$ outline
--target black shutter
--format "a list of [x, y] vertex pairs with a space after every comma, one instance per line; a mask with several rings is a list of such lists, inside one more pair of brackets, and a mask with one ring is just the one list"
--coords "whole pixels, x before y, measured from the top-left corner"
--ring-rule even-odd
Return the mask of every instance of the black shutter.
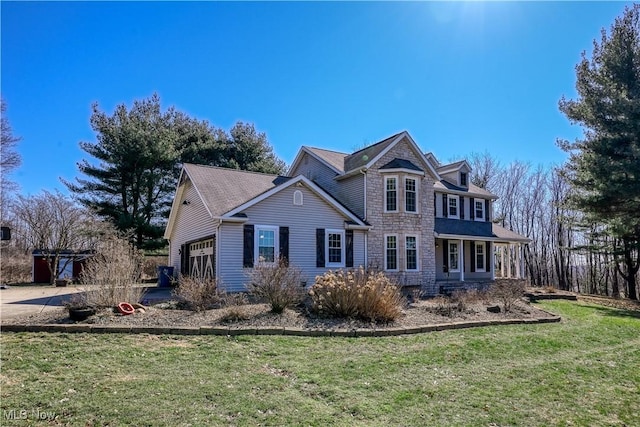
[[448, 240], [444, 239], [443, 241], [442, 239], [443, 249], [443, 259], [444, 273], [448, 272], [449, 265], [448, 264]]
[[473, 220], [474, 220], [475, 216], [475, 200], [474, 198], [470, 198], [470, 219]]
[[182, 275], [188, 275], [190, 271], [189, 265], [190, 257], [190, 245], [188, 244], [184, 244], [182, 245], [181, 246], [181, 264], [180, 271]]
[[244, 224], [243, 249], [243, 267], [248, 268], [252, 268], [254, 265], [254, 225], [250, 225]]
[[285, 263], [283, 264], [288, 265], [289, 255], [289, 227], [279, 227], [279, 249], [280, 259]]
[[490, 221], [489, 206], [490, 208], [490, 202], [487, 198], [487, 200], [485, 200], [485, 219], [486, 221]]
[[437, 208], [436, 210], [437, 204], [437, 196], [435, 192], [434, 193], [434, 200], [433, 204], [434, 210], [434, 216], [437, 216]]
[[316, 229], [316, 267], [321, 268], [325, 267], [325, 229]]
[[459, 199], [460, 201], [460, 218], [463, 219], [465, 218], [464, 213], [465, 213], [464, 206], [464, 197], [461, 196]]
[[491, 264], [490, 260], [493, 255], [494, 254], [490, 253], [491, 244], [488, 240], [486, 243], [485, 251], [485, 255], [486, 271], [489, 272], [491, 271]]
[[353, 230], [346, 230], [345, 234], [346, 246], [346, 258], [345, 267], [354, 267], [354, 255], [353, 251], [354, 235]]
[[475, 242], [471, 241], [473, 242], [470, 242], [470, 253], [471, 261], [470, 270], [471, 272], [475, 272], [476, 268], [476, 253]]
[[445, 194], [442, 195], [443, 211], [443, 217], [448, 217], [448, 212], [447, 195]]

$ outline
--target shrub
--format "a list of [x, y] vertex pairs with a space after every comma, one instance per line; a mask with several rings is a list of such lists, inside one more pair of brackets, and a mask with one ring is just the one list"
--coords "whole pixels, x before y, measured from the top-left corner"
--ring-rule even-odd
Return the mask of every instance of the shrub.
[[380, 322], [387, 322], [395, 320], [401, 313], [404, 300], [400, 288], [382, 273], [374, 273], [366, 271], [361, 266], [358, 270], [345, 271], [341, 270], [328, 272], [321, 276], [316, 276], [316, 281], [310, 291], [314, 310], [330, 316], [360, 318], [364, 320]]
[[256, 265], [249, 274], [249, 291], [258, 298], [267, 302], [271, 307], [272, 313], [282, 313], [285, 309], [295, 305], [302, 301], [304, 297], [303, 278], [301, 270], [293, 266], [288, 265], [287, 261], [282, 259], [278, 263], [270, 264], [261, 262]]
[[498, 279], [492, 285], [489, 290], [491, 297], [501, 303], [504, 312], [509, 312], [516, 301], [523, 297], [525, 289], [525, 282], [522, 280], [508, 279]]
[[466, 301], [463, 295], [464, 292], [457, 291], [450, 297], [439, 295], [431, 300], [431, 306], [428, 310], [442, 316], [449, 317], [455, 317], [456, 314], [465, 312], [467, 308]]
[[31, 276], [32, 260], [30, 255], [20, 251], [16, 248], [10, 247], [2, 247], [0, 257], [1, 280], [3, 284], [26, 283], [31, 282], [32, 278]]
[[144, 287], [135, 286], [140, 276], [143, 256], [141, 251], [137, 250], [125, 237], [114, 233], [108, 233], [96, 244], [96, 253], [86, 261], [80, 276], [80, 282], [85, 289], [88, 304], [97, 307], [115, 307], [121, 302], [139, 302], [144, 294]]
[[222, 302], [225, 294], [219, 289], [217, 281], [212, 278], [201, 278], [186, 276], [180, 276], [178, 282], [178, 287], [174, 289], [173, 294], [184, 302], [188, 308], [194, 311], [203, 311], [213, 307], [213, 306]]

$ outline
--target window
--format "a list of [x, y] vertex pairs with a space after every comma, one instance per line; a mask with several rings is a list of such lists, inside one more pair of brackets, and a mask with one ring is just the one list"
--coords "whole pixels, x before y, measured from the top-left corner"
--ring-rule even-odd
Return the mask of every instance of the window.
[[386, 243], [385, 258], [385, 270], [398, 270], [397, 249], [397, 235], [386, 235], [385, 238]]
[[325, 236], [325, 240], [327, 267], [344, 267], [344, 263], [345, 257], [344, 253], [345, 249], [345, 232], [342, 230], [327, 230]]
[[485, 217], [484, 212], [485, 205], [484, 200], [476, 200], [474, 203], [475, 207], [474, 211], [476, 220], [484, 220]]
[[467, 182], [467, 173], [461, 172], [460, 175], [460, 185], [464, 187], [465, 187], [468, 185]]
[[458, 243], [451, 243], [450, 241], [449, 246], [449, 252], [448, 250], [449, 258], [449, 271], [454, 272], [458, 272], [459, 270], [459, 247]]
[[417, 184], [415, 179], [409, 178], [405, 178], [405, 211], [408, 212], [413, 212], [413, 213], [417, 212]]
[[278, 227], [270, 226], [256, 226], [255, 241], [255, 246], [257, 250], [255, 252], [256, 256], [255, 263], [260, 262], [273, 263], [279, 258], [278, 247]]
[[293, 195], [293, 204], [299, 206], [303, 205], [303, 194], [300, 190], [296, 190]]
[[459, 196], [449, 195], [447, 199], [448, 199], [448, 217], [451, 218], [459, 218]]
[[385, 177], [385, 212], [397, 212], [397, 177]]
[[485, 272], [485, 246], [484, 242], [475, 242], [475, 270], [478, 272]]
[[417, 236], [405, 236], [405, 247], [406, 269], [407, 271], [412, 270], [418, 270], [418, 253]]

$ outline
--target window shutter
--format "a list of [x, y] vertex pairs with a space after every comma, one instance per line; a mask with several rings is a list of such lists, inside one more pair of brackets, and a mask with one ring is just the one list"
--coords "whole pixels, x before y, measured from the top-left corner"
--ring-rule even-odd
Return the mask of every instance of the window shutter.
[[288, 265], [289, 257], [289, 227], [279, 227], [279, 249], [280, 259], [285, 263], [283, 264]]
[[325, 229], [316, 229], [316, 267], [321, 268], [325, 267]]
[[346, 230], [345, 234], [346, 246], [346, 254], [345, 267], [354, 267], [354, 258], [353, 247], [354, 235], [353, 230]]
[[243, 243], [243, 267], [248, 268], [252, 268], [254, 265], [254, 225], [250, 225], [244, 224]]
[[470, 242], [470, 255], [471, 259], [470, 266], [470, 270], [471, 272], [475, 272], [476, 268], [476, 253], [475, 242], [471, 241], [473, 242]]
[[189, 267], [190, 253], [190, 245], [188, 244], [184, 244], [182, 245], [181, 246], [181, 266], [180, 271], [182, 275], [188, 275], [190, 271]]
[[460, 218], [463, 219], [465, 218], [465, 214], [464, 197], [461, 196], [459, 199], [460, 201]]
[[448, 240], [444, 239], [443, 241], [442, 239], [443, 245], [443, 266], [446, 267], [444, 270], [445, 273], [448, 272], [448, 266], [449, 268], [448, 261], [448, 254], [449, 256], [448, 249]]
[[488, 241], [484, 243], [486, 243], [485, 254], [486, 272], [490, 272], [491, 270], [491, 266], [490, 257], [493, 257], [493, 253], [490, 252], [491, 243]]
[[443, 209], [443, 217], [448, 217], [448, 204], [447, 195], [445, 194], [442, 195]]
[[486, 200], [485, 201], [485, 219], [487, 222], [491, 220], [490, 218], [489, 209], [490, 205], [490, 201], [488, 199]]
[[434, 210], [434, 216], [437, 216], [437, 196], [435, 192], [434, 193], [434, 200], [433, 204]]
[[470, 198], [470, 218], [472, 221], [475, 217], [475, 200], [474, 198]]

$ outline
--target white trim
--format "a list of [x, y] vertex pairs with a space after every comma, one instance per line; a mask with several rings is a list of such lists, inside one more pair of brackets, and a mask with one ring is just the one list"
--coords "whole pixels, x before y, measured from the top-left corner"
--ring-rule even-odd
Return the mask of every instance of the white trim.
[[[455, 219], [460, 219], [460, 196], [456, 195], [448, 195], [447, 198], [447, 204], [445, 208], [448, 215], [444, 218]], [[451, 215], [450, 206], [451, 208], [451, 200], [456, 200], [456, 215]]]
[[[399, 208], [398, 204], [400, 198], [399, 195], [399, 180], [397, 175], [391, 175], [387, 176], [384, 176], [383, 208], [383, 213], [395, 213], [399, 212]], [[395, 182], [395, 201], [396, 209], [392, 210], [388, 210], [387, 197], [387, 193], [388, 191], [387, 182], [393, 179]]]
[[[420, 256], [420, 234], [404, 234], [404, 265], [405, 271], [412, 272], [417, 272], [421, 271]], [[415, 238], [416, 244], [416, 249], [415, 247], [416, 255], [416, 269], [409, 269], [407, 265], [408, 261], [407, 250], [407, 237], [411, 237]]]
[[470, 165], [467, 161], [466, 159], [460, 161], [438, 167], [439, 171], [439, 173], [444, 174], [448, 174], [448, 173], [460, 170], [463, 166], [466, 166], [469, 172], [473, 171]]
[[[419, 214], [420, 212], [419, 205], [420, 207], [419, 196], [419, 188], [420, 180], [412, 177], [405, 176], [403, 180], [404, 197], [403, 212], [411, 214]], [[415, 183], [415, 211], [409, 211], [406, 209], [407, 201], [407, 180], [413, 180]]]
[[298, 190], [295, 190], [293, 194], [293, 205], [296, 206], [303, 206], [304, 204], [304, 199], [302, 191]]
[[465, 265], [464, 248], [464, 240], [460, 240], [459, 242], [460, 246], [459, 245], [460, 250], [459, 259], [459, 264], [460, 282], [464, 282]]
[[[486, 272], [486, 261], [487, 259], [486, 242], [476, 241], [471, 242], [475, 245], [475, 259], [471, 261], [474, 263], [475, 268], [475, 272], [482, 273], [482, 272]], [[482, 256], [483, 254], [482, 264], [481, 268], [478, 267], [477, 258], [478, 260], [478, 248], [482, 248]]]
[[298, 175], [285, 183], [275, 187], [248, 201], [228, 212], [224, 214], [221, 218], [227, 219], [238, 213], [240, 213], [250, 207], [287, 188], [300, 182], [307, 186], [312, 191], [322, 198], [335, 209], [351, 220], [362, 226], [367, 226], [360, 219], [340, 204], [331, 196], [310, 180], [302, 175]]
[[[486, 199], [478, 199], [474, 198], [474, 204], [473, 208], [474, 218], [475, 221], [486, 222]], [[483, 217], [479, 218], [478, 219], [477, 212], [475, 205], [476, 203], [480, 203], [482, 206]]]
[[[325, 267], [334, 268], [344, 268], [346, 259], [346, 246], [345, 231], [337, 229], [325, 229]], [[336, 234], [340, 235], [341, 248], [341, 262], [337, 263], [329, 261], [329, 234]]]
[[259, 230], [268, 231], [273, 231], [274, 235], [274, 262], [264, 262], [269, 264], [277, 262], [279, 259], [279, 227], [270, 225], [259, 225], [255, 224], [254, 227], [254, 266], [260, 262], [259, 257]]
[[[383, 251], [384, 249], [384, 271], [393, 271], [391, 272], [399, 271], [399, 266], [400, 262], [399, 257], [399, 243], [398, 234], [393, 233], [391, 234], [384, 234]], [[396, 247], [395, 246], [396, 258], [396, 269], [388, 269], [387, 264], [388, 258], [387, 260], [388, 241], [388, 237], [395, 237], [395, 241]]]
[[[460, 261], [460, 245], [459, 241], [448, 241], [447, 244], [449, 245], [447, 249], [447, 253], [448, 259], [446, 260], [448, 265], [449, 273], [456, 273], [460, 272], [460, 266], [461, 268]], [[457, 254], [457, 268], [453, 269], [452, 267], [451, 269], [451, 256], [452, 252], [451, 249], [452, 245], [455, 245]]]
[[[447, 194], [451, 194], [468, 197], [474, 197], [487, 199], [492, 200], [497, 200], [499, 197], [491, 193], [480, 193], [468, 190], [460, 190], [450, 189], [445, 186], [439, 182], [434, 183], [434, 192], [441, 194], [443, 193]], [[435, 186], [440, 183], [440, 187]], [[456, 185], [457, 184], [449, 183], [452, 185]]]

